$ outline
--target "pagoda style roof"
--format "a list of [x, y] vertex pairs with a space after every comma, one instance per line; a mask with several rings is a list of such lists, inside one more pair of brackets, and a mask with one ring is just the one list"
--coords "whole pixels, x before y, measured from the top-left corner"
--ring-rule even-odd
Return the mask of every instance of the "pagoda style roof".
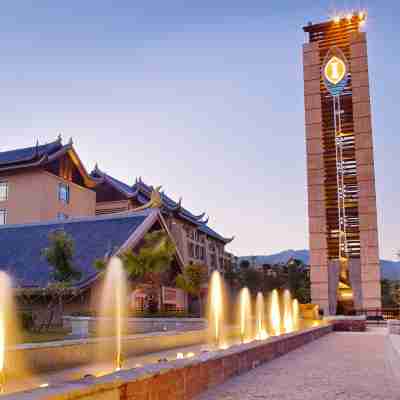
[[41, 165], [48, 161], [49, 157], [53, 156], [59, 152], [70, 148], [72, 144], [63, 145], [60, 137], [55, 141], [47, 144], [41, 145], [38, 143], [34, 146], [4, 152], [0, 152], [0, 170], [19, 168], [34, 165]]
[[[207, 226], [209, 219], [204, 212], [198, 215], [194, 214], [182, 206], [182, 197], [177, 202], [164, 193], [164, 191], [160, 191], [159, 194], [161, 201], [160, 209], [165, 214], [174, 215], [187, 221], [198, 227], [205, 234], [226, 244], [232, 241], [234, 238], [225, 238]], [[136, 199], [141, 205], [145, 206], [151, 203], [152, 192], [156, 191], [158, 192], [160, 188], [156, 188], [143, 182], [141, 177], [136, 178], [135, 183], [131, 186], [124, 183], [100, 170], [96, 164], [95, 170], [90, 175], [98, 181], [107, 182], [115, 189], [126, 196], [129, 199]]]
[[68, 154], [80, 172], [84, 180], [85, 184], [89, 187], [94, 187], [97, 183], [95, 179], [88, 173], [73, 146], [72, 138], [67, 144], [63, 144], [61, 136], [59, 136], [55, 141], [40, 145], [38, 141], [35, 146], [0, 152], [0, 172], [12, 171], [26, 168], [39, 167], [43, 167], [49, 163], [67, 154]]
[[[101, 274], [94, 266], [94, 261], [98, 259], [106, 259], [114, 255], [119, 254], [129, 248], [133, 248], [140, 243], [144, 236], [154, 225], [158, 221], [163, 228], [173, 239], [159, 210], [153, 209], [139, 212], [121, 215], [110, 215], [99, 217], [91, 217], [72, 219], [59, 222], [37, 223], [14, 225], [7, 225], [0, 227], [0, 269], [8, 273], [12, 277], [14, 286], [21, 288], [44, 288], [51, 282], [52, 268], [42, 255], [43, 249], [49, 247], [49, 234], [60, 230], [66, 232], [74, 240], [74, 250], [73, 265], [82, 274], [81, 279], [75, 286], [79, 288], [86, 287]], [[183, 268], [183, 260], [177, 247], [177, 259], [179, 267]]]

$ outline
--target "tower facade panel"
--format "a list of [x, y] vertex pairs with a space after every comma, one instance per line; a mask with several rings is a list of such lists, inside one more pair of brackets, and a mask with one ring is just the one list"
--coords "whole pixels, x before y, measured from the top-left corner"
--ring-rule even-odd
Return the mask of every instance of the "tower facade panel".
[[374, 308], [381, 306], [376, 203], [368, 69], [366, 34], [359, 29], [365, 17], [361, 15], [353, 15], [347, 18], [303, 27], [310, 40], [303, 45], [304, 87], [307, 163], [311, 278], [312, 301], [320, 305], [326, 314], [345, 313], [351, 309]]

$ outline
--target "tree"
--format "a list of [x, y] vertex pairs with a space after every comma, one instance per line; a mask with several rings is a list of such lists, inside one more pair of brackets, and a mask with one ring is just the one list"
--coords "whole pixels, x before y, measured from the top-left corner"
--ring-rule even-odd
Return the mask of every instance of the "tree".
[[201, 264], [189, 264], [184, 268], [183, 272], [179, 274], [176, 278], [176, 286], [184, 291], [190, 295], [197, 298], [199, 303], [199, 307], [200, 317], [202, 314], [201, 295], [201, 287], [202, 283], [206, 280], [207, 276], [207, 267]]
[[[157, 230], [145, 235], [140, 249], [136, 252], [130, 249], [118, 255], [122, 262], [125, 270], [129, 278], [134, 282], [149, 282], [151, 287], [152, 296], [155, 288], [161, 286], [162, 277], [162, 273], [169, 269], [171, 263], [176, 252], [176, 246], [166, 232], [162, 230]], [[95, 260], [95, 267], [100, 270], [104, 270], [107, 265], [107, 260]]]
[[387, 279], [383, 279], [382, 278], [381, 283], [382, 303], [383, 307], [392, 307], [396, 306], [395, 300], [393, 297], [393, 282]]
[[291, 259], [288, 263], [286, 268], [287, 272], [287, 285], [293, 297], [298, 299], [299, 303], [309, 303], [311, 300], [310, 282], [306, 271], [306, 267], [301, 260]]
[[44, 295], [51, 299], [48, 304], [48, 320], [43, 322], [39, 330], [42, 330], [45, 326], [48, 330], [52, 323], [57, 306], [59, 308], [59, 312], [62, 313], [65, 298], [74, 294], [73, 283], [77, 281], [81, 278], [81, 273], [73, 266], [74, 245], [73, 240], [64, 230], [57, 230], [49, 234], [49, 246], [41, 251], [43, 256], [52, 268], [51, 275], [51, 281], [44, 290]]
[[234, 290], [240, 288], [240, 274], [231, 263], [225, 268], [224, 273], [224, 279], [226, 283], [231, 290]]
[[256, 294], [258, 291], [262, 291], [263, 289], [263, 273], [253, 268], [241, 268], [240, 273], [240, 282], [242, 287], [247, 287], [250, 291], [252, 294]]

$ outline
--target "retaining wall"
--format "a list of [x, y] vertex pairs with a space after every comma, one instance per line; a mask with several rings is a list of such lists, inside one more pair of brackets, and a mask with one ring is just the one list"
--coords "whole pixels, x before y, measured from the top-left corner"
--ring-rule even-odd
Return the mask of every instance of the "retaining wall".
[[[49, 371], [56, 371], [87, 364], [91, 364], [94, 360], [99, 361], [107, 361], [112, 360], [115, 356], [115, 338], [93, 338], [91, 339], [80, 339], [43, 343], [19, 345], [7, 350], [6, 355], [7, 374], [11, 376], [18, 376], [21, 372], [27, 369], [39, 373]], [[123, 355], [127, 357], [166, 350], [178, 347], [183, 347], [203, 343], [207, 340], [207, 330], [194, 330], [196, 331], [168, 332], [161, 332], [146, 334], [124, 336], [122, 341]]]
[[267, 362], [321, 337], [332, 331], [333, 325], [329, 324], [298, 332], [268, 339], [268, 340], [235, 346], [223, 351], [205, 353], [193, 358], [151, 365], [136, 369], [121, 371], [99, 378], [89, 378], [72, 383], [68, 383], [58, 386], [39, 389], [14, 395], [4, 396], [4, 399], [33, 400], [58, 400], [62, 399], [101, 400], [189, 400], [210, 388], [220, 384], [232, 377], [252, 369], [263, 363]]

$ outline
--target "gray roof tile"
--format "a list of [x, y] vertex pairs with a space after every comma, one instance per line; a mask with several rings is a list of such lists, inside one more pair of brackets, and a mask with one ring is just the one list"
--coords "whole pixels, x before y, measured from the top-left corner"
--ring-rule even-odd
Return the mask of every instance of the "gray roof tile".
[[51, 279], [51, 267], [42, 255], [42, 250], [49, 245], [48, 237], [51, 232], [62, 229], [74, 239], [74, 258], [73, 262], [76, 268], [82, 273], [81, 282], [90, 278], [97, 274], [97, 270], [93, 266], [94, 261], [118, 249], [143, 222], [146, 218], [146, 214], [138, 214], [136, 215], [112, 216], [80, 219], [60, 222], [30, 224], [26, 225], [11, 225], [0, 228], [0, 269], [9, 273], [14, 280], [14, 285], [21, 287], [45, 287]]

